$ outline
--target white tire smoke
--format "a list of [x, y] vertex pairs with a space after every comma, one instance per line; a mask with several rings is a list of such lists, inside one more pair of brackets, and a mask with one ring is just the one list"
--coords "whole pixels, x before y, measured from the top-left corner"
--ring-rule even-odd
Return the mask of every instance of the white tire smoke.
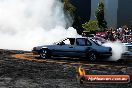
[[125, 53], [127, 49], [121, 42], [117, 41], [115, 42], [107, 42], [102, 45], [105, 46], [113, 48], [112, 49], [112, 57], [111, 55], [110, 59], [116, 61], [120, 59], [123, 53]]
[[72, 28], [66, 29], [65, 30], [66, 26], [70, 26], [72, 23], [72, 22], [71, 18], [67, 18], [64, 13], [63, 10], [63, 4], [59, 1], [61, 0], [0, 0], [0, 43], [0, 48], [3, 49], [7, 49], [26, 50], [30, 50], [35, 46], [41, 45], [44, 44], [51, 43], [60, 39], [67, 36], [72, 35], [72, 36], [77, 34], [75, 29]]

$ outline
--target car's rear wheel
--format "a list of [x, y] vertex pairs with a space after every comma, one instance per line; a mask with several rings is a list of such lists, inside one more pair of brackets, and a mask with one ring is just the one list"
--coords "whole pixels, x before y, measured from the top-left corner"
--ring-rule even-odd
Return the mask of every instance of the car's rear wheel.
[[41, 49], [40, 52], [40, 57], [43, 59], [50, 58], [50, 53], [48, 49]]

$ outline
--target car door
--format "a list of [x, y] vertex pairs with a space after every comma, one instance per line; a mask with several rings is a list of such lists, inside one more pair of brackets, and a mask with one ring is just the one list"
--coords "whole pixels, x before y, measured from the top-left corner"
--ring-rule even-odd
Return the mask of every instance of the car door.
[[53, 54], [59, 56], [73, 56], [74, 54], [74, 43], [75, 39], [71, 38], [66, 38], [68, 39], [65, 39], [58, 43], [55, 47]]
[[81, 56], [81, 57], [85, 56], [86, 50], [89, 46], [90, 48], [92, 44], [90, 41], [89, 42], [87, 38], [77, 38], [76, 41], [76, 45], [75, 49], [76, 53], [76, 56]]

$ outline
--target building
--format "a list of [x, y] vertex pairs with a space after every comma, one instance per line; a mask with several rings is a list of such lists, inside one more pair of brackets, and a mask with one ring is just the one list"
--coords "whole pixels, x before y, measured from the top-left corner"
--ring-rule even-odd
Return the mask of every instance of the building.
[[89, 20], [90, 19], [91, 9], [91, 0], [70, 0], [71, 3], [77, 8], [76, 15], [79, 15], [77, 16], [81, 17], [82, 21], [84, 22]]
[[[104, 0], [104, 9], [105, 19], [107, 23], [107, 26], [110, 27], [110, 26], [115, 27], [117, 26], [117, 16], [118, 4], [118, 0]], [[91, 11], [91, 20], [95, 20], [96, 19], [95, 16], [95, 12], [99, 2], [99, 0], [91, 0], [91, 8], [92, 6]]]
[[132, 5], [132, 0], [118, 0], [118, 5], [117, 18], [117, 27], [119, 27], [125, 25], [131, 26], [132, 24], [132, 9], [131, 11]]
[[105, 14], [105, 18], [108, 24], [107, 26], [110, 27], [111, 27], [111, 26], [116, 28], [117, 26], [117, 18], [118, 4], [118, 0], [104, 0], [104, 6], [105, 4], [104, 10]]
[[[132, 14], [131, 10], [132, 4], [132, 0], [103, 0], [104, 4], [104, 8], [105, 20], [107, 21], [108, 27], [120, 27], [124, 25], [128, 25], [128, 26], [132, 25]], [[96, 19], [95, 16], [95, 12], [98, 5], [99, 0], [70, 0], [74, 6], [76, 6], [78, 10], [77, 11], [78, 15], [85, 20], [84, 21], [84, 22], [91, 19], [91, 20], [95, 20]]]

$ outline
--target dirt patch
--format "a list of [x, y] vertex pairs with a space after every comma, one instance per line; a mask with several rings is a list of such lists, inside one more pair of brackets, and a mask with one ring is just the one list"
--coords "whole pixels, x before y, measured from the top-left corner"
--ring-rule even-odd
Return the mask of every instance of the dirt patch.
[[[25, 52], [17, 51], [1, 50], [0, 53], [0, 88], [103, 88], [130, 88], [132, 87], [132, 83], [124, 84], [84, 84], [82, 85], [77, 82], [76, 77], [76, 68], [81, 65], [79, 64], [72, 64], [76, 61], [69, 61], [73, 63], [71, 64], [68, 64], [68, 62], [64, 63], [58, 63], [54, 62], [51, 60], [44, 60], [36, 58], [33, 57], [31, 53], [27, 52], [24, 55], [25, 59], [20, 57], [24, 57], [22, 56], [21, 55]], [[117, 66], [111, 65], [96, 65], [96, 63], [92, 64], [86, 63], [88, 64], [83, 66], [89, 70], [90, 73], [105, 74], [128, 74], [132, 77], [131, 75], [132, 71], [132, 67]], [[11, 56], [15, 54], [17, 54], [17, 58], [11, 57]], [[30, 58], [26, 56], [30, 56], [32, 58]], [[65, 60], [60, 60], [63, 61]], [[45, 62], [48, 61], [50, 62]]]

